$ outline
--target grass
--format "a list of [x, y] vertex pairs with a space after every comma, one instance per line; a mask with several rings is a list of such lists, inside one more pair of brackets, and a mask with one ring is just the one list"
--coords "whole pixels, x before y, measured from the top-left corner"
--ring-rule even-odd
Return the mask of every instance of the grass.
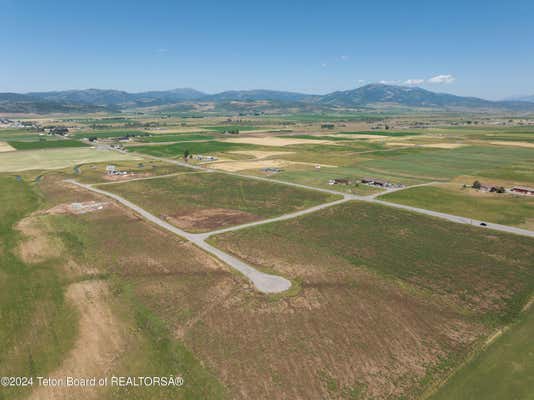
[[52, 141], [44, 140], [37, 141], [9, 141], [8, 144], [18, 150], [32, 150], [45, 149], [58, 148], [81, 147], [87, 147], [90, 145], [74, 140], [50, 140]]
[[130, 151], [139, 152], [160, 157], [182, 157], [186, 149], [192, 154], [196, 154], [217, 153], [232, 150], [238, 150], [255, 149], [257, 146], [227, 142], [213, 141], [207, 142], [178, 143], [168, 145], [150, 146], [141, 146], [129, 147]]
[[239, 125], [224, 125], [220, 126], [203, 126], [204, 129], [221, 133], [227, 131], [236, 131], [234, 130], [243, 131], [252, 131], [257, 130], [263, 128], [258, 128], [253, 126]]
[[534, 228], [534, 199], [523, 196], [513, 196], [508, 194], [478, 193], [471, 189], [465, 189], [446, 187], [435, 187], [427, 186], [408, 189], [381, 196], [381, 199], [398, 203], [462, 216], [475, 219], [507, 225], [518, 226], [530, 228]]
[[193, 134], [177, 134], [171, 135], [165, 134], [157, 135], [146, 137], [139, 139], [143, 142], [153, 143], [160, 142], [175, 142], [184, 141], [207, 140], [214, 139], [214, 135], [203, 134], [201, 133], [197, 134]]
[[396, 132], [390, 131], [355, 131], [353, 132], [337, 132], [340, 134], [346, 134], [350, 135], [355, 134], [361, 134], [370, 135], [383, 136], [398, 137], [411, 136], [418, 135], [421, 133], [412, 132], [400, 131]]
[[[462, 175], [487, 176], [502, 168], [507, 168], [519, 163], [532, 163], [534, 159], [534, 150], [525, 148], [501, 147], [468, 146], [465, 147], [447, 150], [438, 150], [432, 149], [405, 151], [399, 155], [387, 152], [383, 153], [381, 158], [362, 162], [359, 166], [363, 168], [374, 169], [395, 173], [401, 173], [416, 176], [424, 176], [434, 178], [451, 178]], [[510, 170], [511, 177], [517, 177]], [[373, 153], [378, 157], [380, 153]]]
[[[67, 215], [56, 215], [48, 216], [51, 228], [50, 233], [60, 240], [65, 251], [65, 258], [80, 266], [90, 266], [92, 276], [108, 280], [111, 295], [106, 300], [113, 310], [113, 319], [125, 327], [119, 332], [126, 332], [122, 340], [126, 342], [123, 349], [116, 354], [109, 374], [119, 376], [183, 376], [185, 383], [183, 387], [154, 387], [148, 388], [114, 387], [98, 396], [103, 399], [117, 399], [130, 398], [155, 400], [212, 398], [221, 399], [226, 397], [225, 390], [211, 371], [207, 369], [183, 342], [176, 338], [174, 320], [164, 318], [169, 314], [175, 316], [188, 304], [188, 297], [162, 307], [166, 299], [161, 297], [161, 291], [152, 288], [170, 284], [182, 284], [193, 273], [200, 273], [198, 282], [204, 288], [212, 281], [221, 277], [221, 270], [212, 274], [211, 268], [214, 261], [197, 258], [203, 254], [192, 246], [187, 246], [174, 235], [164, 232], [117, 208], [110, 207], [95, 213], [77, 216]], [[70, 202], [79, 195], [65, 190], [47, 176], [41, 184], [45, 198], [54, 203]], [[83, 275], [72, 280], [77, 281], [84, 279]], [[129, 240], [116, 240], [122, 236]], [[180, 293], [188, 290], [185, 286]]]
[[74, 132], [76, 133], [70, 134], [72, 138], [79, 139], [91, 137], [96, 137], [101, 139], [118, 137], [122, 137], [128, 135], [144, 136], [147, 135], [147, 132], [134, 129], [125, 129], [123, 128], [117, 129], [109, 128], [111, 129]]
[[[184, 172], [195, 172], [195, 170], [156, 160], [146, 160], [138, 161], [123, 161], [113, 162], [117, 169], [121, 171], [127, 171], [134, 174], [129, 176], [132, 178], [140, 178]], [[80, 165], [66, 171], [65, 172], [77, 180], [87, 183], [96, 183], [113, 182], [109, 179], [107, 179], [106, 168], [109, 163], [91, 163]]]
[[534, 355], [532, 347], [532, 338], [534, 334], [534, 309], [529, 309], [521, 321], [514, 325], [484, 351], [457, 372], [436, 394], [432, 396], [430, 400], [467, 400], [534, 399]]
[[534, 251], [534, 241], [528, 238], [485, 231], [383, 206], [354, 202], [326, 209], [314, 214], [289, 221], [260, 226], [217, 236], [214, 240], [225, 247], [232, 243], [247, 254], [250, 250], [263, 260], [273, 258], [269, 254], [279, 252], [294, 254], [299, 263], [313, 262], [310, 257], [340, 257], [357, 268], [366, 268], [388, 277], [399, 279], [442, 298], [449, 303], [465, 308], [485, 321], [503, 322], [513, 320], [534, 288], [534, 272], [531, 261]]
[[[0, 345], [2, 349], [0, 356], [0, 376], [44, 376], [59, 364], [62, 357], [72, 345], [76, 330], [76, 313], [65, 302], [63, 285], [55, 263], [51, 261], [32, 264], [25, 264], [18, 256], [16, 249], [22, 237], [20, 233], [14, 229], [16, 223], [40, 206], [40, 198], [29, 184], [9, 177], [0, 177], [0, 201], [2, 205], [0, 212]], [[28, 389], [18, 388], [3, 388], [0, 392], [0, 399], [13, 399], [24, 393]]]
[[[302, 209], [327, 201], [334, 200], [337, 196], [301, 189], [279, 184], [273, 184], [216, 173], [198, 173], [165, 178], [131, 182], [114, 185], [107, 185], [106, 190], [119, 194], [155, 214], [163, 216], [184, 229], [191, 229], [195, 231], [232, 225], [260, 218], [267, 218]], [[222, 209], [217, 215], [201, 217], [203, 210]], [[191, 226], [184, 225], [186, 216], [189, 222], [194, 221]], [[195, 221], [195, 214], [200, 219]]]
[[64, 148], [62, 149], [34, 150], [30, 150], [22, 152], [14, 152], [0, 153], [0, 172], [11, 172], [38, 169], [59, 169], [80, 164], [94, 162], [99, 162], [115, 160], [126, 160], [137, 159], [133, 156], [105, 150], [99, 150], [88, 148]]

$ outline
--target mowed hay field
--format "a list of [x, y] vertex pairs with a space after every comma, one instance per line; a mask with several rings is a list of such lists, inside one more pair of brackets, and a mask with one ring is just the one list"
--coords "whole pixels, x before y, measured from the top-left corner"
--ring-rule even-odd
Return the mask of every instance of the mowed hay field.
[[461, 189], [457, 183], [456, 185], [416, 187], [380, 196], [381, 199], [393, 202], [436, 211], [453, 214], [475, 219], [507, 225], [517, 226], [529, 229], [534, 229], [534, 197], [504, 194], [478, 192], [472, 189]]
[[[231, 342], [237, 348], [247, 344], [250, 364], [265, 362], [257, 381], [269, 380], [280, 382], [280, 387], [293, 387], [292, 397], [310, 398], [341, 397], [344, 390], [360, 391], [362, 398], [411, 398], [431, 383], [442, 378], [493, 329], [515, 319], [534, 289], [534, 240], [526, 238], [485, 231], [368, 203], [353, 202], [330, 208], [308, 216], [219, 235], [210, 239], [215, 245], [249, 262], [301, 282], [301, 291], [280, 315], [273, 315], [270, 323], [281, 328], [268, 330], [276, 345], [268, 346], [262, 336], [260, 349], [240, 338]], [[221, 332], [215, 321], [202, 333], [205, 337], [197, 351], [211, 357], [224, 371], [241, 370], [241, 364], [228, 359], [223, 351], [210, 354], [207, 350], [215, 341], [222, 346]], [[288, 367], [279, 375], [270, 367], [276, 358], [274, 353], [282, 358], [298, 357], [297, 368]], [[274, 388], [264, 388], [259, 383], [249, 397], [272, 390], [267, 397], [284, 397]], [[261, 336], [253, 330], [267, 329], [259, 320], [246, 336]]]
[[133, 155], [120, 153], [106, 150], [98, 150], [90, 148], [63, 148], [59, 149], [33, 150], [0, 153], [0, 172], [13, 172], [29, 170], [46, 169], [59, 169], [84, 163], [110, 161], [115, 160], [125, 160], [140, 159]]
[[142, 180], [104, 186], [105, 190], [118, 194], [182, 229], [190, 231], [206, 231], [275, 216], [307, 208], [324, 202], [336, 200], [338, 196], [272, 183], [236, 177], [218, 173], [204, 173], [199, 172], [158, 179]]
[[460, 370], [430, 399], [434, 400], [471, 400], [532, 399], [534, 391], [534, 351], [532, 341], [534, 329], [534, 309], [530, 308], [526, 313], [525, 318], [500, 337], [486, 350]]

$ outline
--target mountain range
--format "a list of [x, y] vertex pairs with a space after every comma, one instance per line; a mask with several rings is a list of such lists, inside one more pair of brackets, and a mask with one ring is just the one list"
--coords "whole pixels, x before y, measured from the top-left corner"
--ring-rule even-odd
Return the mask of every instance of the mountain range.
[[314, 95], [283, 91], [263, 90], [240, 90], [226, 91], [214, 94], [208, 94], [189, 88], [183, 88], [164, 91], [151, 91], [131, 93], [125, 91], [96, 89], [38, 92], [32, 92], [24, 94], [12, 93], [0, 93], [0, 112], [33, 112], [37, 113], [56, 112], [78, 112], [115, 111], [126, 109], [149, 107], [183, 110], [194, 109], [193, 104], [212, 103], [221, 110], [239, 110], [241, 106], [248, 110], [252, 107], [266, 109], [285, 109], [332, 110], [398, 107], [412, 109], [432, 109], [450, 111], [504, 111], [527, 112], [534, 111], [534, 97], [513, 100], [493, 101], [472, 97], [466, 97], [443, 93], [438, 93], [417, 87], [399, 86], [380, 84], [370, 84], [352, 90], [338, 91], [323, 95]]

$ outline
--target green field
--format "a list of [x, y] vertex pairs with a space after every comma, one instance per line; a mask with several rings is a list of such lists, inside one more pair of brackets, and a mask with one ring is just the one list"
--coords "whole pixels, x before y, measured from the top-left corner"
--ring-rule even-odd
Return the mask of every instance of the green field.
[[102, 139], [107, 138], [122, 137], [128, 135], [132, 136], [133, 135], [143, 137], [149, 134], [147, 132], [134, 129], [125, 129], [123, 128], [119, 129], [115, 129], [111, 128], [109, 129], [102, 130], [82, 131], [76, 132], [71, 135], [71, 137], [78, 139], [93, 137], [101, 138]]
[[[127, 171], [129, 175], [118, 180], [141, 178], [177, 173], [191, 173], [196, 171], [194, 170], [158, 160], [145, 160], [141, 161], [138, 160], [134, 161], [113, 161], [112, 164], [120, 171]], [[110, 163], [105, 163], [90, 163], [76, 166], [65, 170], [65, 173], [71, 176], [80, 182], [89, 183], [98, 183], [113, 182], [113, 178], [106, 176], [106, 168]]]
[[236, 130], [245, 132], [246, 131], [252, 131], [262, 129], [257, 127], [252, 126], [240, 125], [224, 125], [220, 126], [203, 126], [204, 129], [221, 133], [227, 131], [234, 131]]
[[467, 310], [485, 320], [508, 321], [514, 318], [534, 289], [534, 269], [531, 261], [534, 254], [534, 240], [526, 238], [485, 231], [383, 206], [357, 202], [353, 202], [320, 211], [311, 215], [288, 221], [260, 226], [221, 235], [214, 238], [216, 244], [238, 250], [243, 254], [255, 254], [261, 259], [268, 260], [278, 253], [291, 254], [302, 263], [311, 262], [310, 257], [336, 257], [352, 264], [356, 268], [365, 268], [406, 282]]
[[12, 172], [39, 169], [59, 169], [84, 163], [110, 161], [115, 160], [134, 160], [140, 158], [130, 154], [123, 154], [106, 150], [99, 150], [88, 148], [64, 148], [60, 149], [32, 150], [21, 152], [16, 151], [12, 152], [0, 153], [0, 172]]
[[519, 226], [534, 229], [534, 198], [507, 194], [485, 193], [478, 193], [471, 189], [450, 188], [450, 186], [440, 187], [425, 186], [408, 189], [381, 196], [381, 199], [393, 202], [462, 216], [475, 219], [507, 225]]
[[186, 141], [205, 140], [209, 140], [214, 138], [215, 136], [201, 133], [195, 134], [185, 133], [183, 134], [160, 134], [141, 138], [140, 141], [145, 142], [151, 143], [160, 142], [173, 142]]
[[[508, 169], [510, 177], [520, 180], [523, 175], [514, 173], [509, 168], [522, 163], [534, 164], [534, 151], [530, 149], [517, 147], [500, 147], [468, 146], [465, 147], [447, 150], [429, 149], [418, 149], [404, 152], [404, 154], [398, 155], [382, 153], [384, 158], [362, 162], [359, 167], [395, 173], [402, 173], [408, 175], [440, 179], [445, 178], [451, 178], [462, 175], [485, 176], [494, 176], [499, 170]], [[528, 180], [534, 180], [534, 176]]]
[[88, 147], [89, 145], [85, 143], [79, 141], [73, 140], [40, 140], [38, 141], [9, 141], [8, 144], [18, 150], [32, 150], [47, 149], [58, 148], [81, 147]]
[[106, 190], [120, 195], [157, 215], [162, 216], [178, 226], [187, 230], [198, 231], [212, 230], [216, 228], [233, 225], [263, 218], [271, 217], [302, 209], [324, 202], [338, 198], [337, 196], [301, 189], [279, 184], [274, 184], [216, 173], [195, 173], [165, 178], [130, 182], [113, 185], [106, 185]]
[[143, 146], [132, 146], [128, 148], [130, 150], [160, 157], [168, 157], [172, 158], [177, 157], [182, 157], [186, 149], [192, 154], [196, 154], [217, 153], [232, 150], [239, 150], [254, 149], [258, 147], [253, 145], [214, 141], [207, 142], [178, 143], [167, 145]]
[[527, 400], [534, 400], [534, 350], [533, 346], [534, 326], [534, 311], [532, 307], [524, 316], [521, 321], [513, 326], [485, 350], [457, 372], [430, 400], [477, 400], [481, 399], [488, 400], [516, 399]]
[[[15, 227], [18, 222], [41, 206], [41, 199], [33, 187], [12, 177], [0, 176], [0, 201], [1, 205], [0, 214], [0, 346], [3, 350], [0, 359], [0, 376], [44, 376], [58, 365], [72, 344], [76, 333], [76, 312], [64, 299], [63, 283], [59, 272], [56, 267], [57, 259], [29, 264], [21, 259], [18, 253], [18, 246], [25, 237]], [[1, 388], [0, 399], [4, 400], [13, 399], [27, 389], [9, 388]]]

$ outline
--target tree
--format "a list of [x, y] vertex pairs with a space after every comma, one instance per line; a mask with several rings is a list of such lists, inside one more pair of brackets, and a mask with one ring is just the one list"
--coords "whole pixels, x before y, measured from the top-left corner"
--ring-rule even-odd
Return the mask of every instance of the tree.
[[476, 179], [473, 183], [472, 187], [475, 189], [480, 189], [481, 187], [481, 183], [477, 180]]
[[183, 154], [184, 160], [187, 160], [189, 158], [190, 154], [189, 150], [187, 148], [184, 152], [184, 156]]

